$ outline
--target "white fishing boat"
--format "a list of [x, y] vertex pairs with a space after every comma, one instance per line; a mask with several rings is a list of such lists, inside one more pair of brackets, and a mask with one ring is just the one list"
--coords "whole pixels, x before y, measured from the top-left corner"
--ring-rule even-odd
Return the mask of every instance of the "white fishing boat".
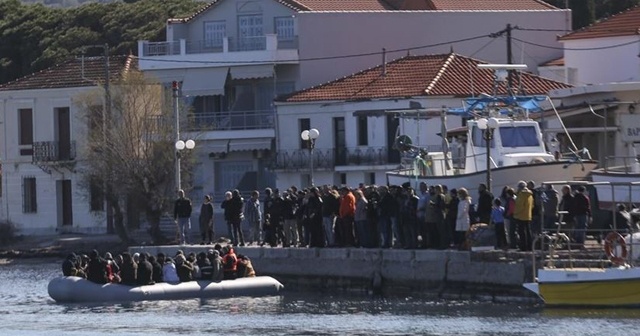
[[[600, 200], [600, 207], [610, 208], [615, 199], [617, 203], [625, 203], [640, 206], [640, 154], [635, 156], [621, 157], [607, 157], [604, 166], [591, 171], [590, 175], [593, 182], [609, 182], [615, 184], [613, 188], [603, 185], [596, 185]], [[610, 165], [609, 162], [622, 162], [622, 165]], [[630, 145], [634, 148], [632, 142]]]
[[155, 300], [179, 300], [197, 298], [211, 298], [245, 296], [263, 296], [276, 295], [283, 289], [283, 285], [274, 278], [267, 276], [251, 277], [232, 280], [225, 280], [220, 282], [204, 281], [193, 281], [177, 283], [158, 283], [153, 285], [139, 286], [134, 287], [120, 284], [98, 284], [79, 277], [71, 276], [54, 278], [48, 285], [49, 296], [57, 302], [125, 302]]
[[[429, 185], [439, 184], [446, 185], [449, 189], [465, 187], [474, 195], [478, 185], [490, 179], [491, 191], [498, 196], [504, 186], [514, 187], [521, 180], [539, 182], [549, 180], [583, 180], [598, 164], [590, 158], [588, 151], [575, 149], [569, 157], [550, 153], [545, 144], [538, 121], [530, 119], [530, 113], [542, 112], [541, 103], [551, 101], [545, 96], [510, 95], [504, 96], [483, 94], [477, 97], [465, 99], [465, 107], [458, 109], [449, 109], [441, 111], [443, 147], [441, 152], [428, 152], [412, 145], [410, 137], [402, 135], [397, 138], [395, 146], [409, 158], [404, 167], [387, 173], [388, 184], [399, 185], [408, 182], [415, 187], [421, 182], [425, 182]], [[447, 113], [469, 118], [464, 135], [458, 137], [458, 148], [449, 149], [448, 134], [445, 126]], [[496, 69], [495, 81], [494, 85], [504, 82], [506, 70], [522, 68], [515, 65], [479, 65]]]

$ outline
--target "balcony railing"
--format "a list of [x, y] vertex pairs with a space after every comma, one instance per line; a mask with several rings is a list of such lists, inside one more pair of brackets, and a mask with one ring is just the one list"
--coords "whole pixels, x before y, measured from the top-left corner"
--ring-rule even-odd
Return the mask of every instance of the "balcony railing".
[[181, 55], [181, 50], [180, 41], [169, 41], [167, 42], [145, 42], [143, 45], [143, 56], [153, 56], [176, 55]]
[[33, 149], [32, 162], [49, 162], [72, 161], [76, 159], [76, 144], [74, 140], [67, 144], [64, 145], [57, 141], [42, 141], [42, 142], [33, 142]]
[[278, 36], [274, 34], [269, 34], [262, 36], [236, 38], [238, 37], [225, 37], [220, 40], [189, 40], [181, 39], [177, 41], [155, 42], [143, 41], [139, 41], [139, 49], [141, 53], [141, 57], [150, 56], [167, 56], [192, 54], [215, 53], [237, 52], [252, 51], [279, 50], [294, 50], [298, 48], [298, 40], [297, 36], [285, 39], [278, 39]]
[[[189, 132], [196, 131], [215, 131], [242, 130], [275, 129], [275, 113], [271, 110], [253, 110], [251, 111], [238, 111], [216, 112], [192, 113], [181, 119], [181, 131], [185, 131]], [[169, 117], [165, 117], [160, 116], [152, 118], [158, 129], [164, 129], [167, 127], [173, 127], [175, 118]]]
[[[355, 148], [317, 149], [313, 151], [314, 164], [314, 169], [332, 169], [338, 166], [350, 166], [348, 165], [363, 166], [396, 164], [400, 163], [400, 154], [397, 150], [386, 147], [357, 147]], [[310, 166], [310, 153], [308, 149], [297, 149], [293, 150], [281, 150], [276, 152], [270, 167], [275, 170], [294, 171], [307, 170]]]

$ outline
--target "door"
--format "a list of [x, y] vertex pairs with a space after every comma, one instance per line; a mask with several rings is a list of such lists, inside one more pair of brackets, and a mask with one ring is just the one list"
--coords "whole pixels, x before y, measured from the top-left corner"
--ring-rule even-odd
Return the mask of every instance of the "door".
[[71, 180], [59, 180], [56, 182], [57, 196], [58, 220], [59, 226], [68, 227], [73, 226], [72, 199], [72, 189]]
[[399, 119], [391, 115], [387, 115], [387, 128], [386, 132], [387, 134], [387, 155], [388, 163], [400, 163], [401, 156], [400, 151], [394, 148], [394, 145], [397, 134], [397, 131], [399, 127]]
[[71, 143], [70, 130], [70, 112], [68, 107], [62, 108], [55, 108], [57, 123], [57, 142], [58, 155], [57, 159], [61, 161], [67, 161], [72, 159]]
[[238, 18], [238, 50], [241, 51], [262, 50], [266, 48], [266, 43], [264, 35], [263, 20], [262, 15], [240, 15]]
[[335, 159], [335, 165], [346, 165], [347, 163], [346, 135], [345, 130], [345, 122], [344, 117], [334, 117], [333, 120], [334, 147]]

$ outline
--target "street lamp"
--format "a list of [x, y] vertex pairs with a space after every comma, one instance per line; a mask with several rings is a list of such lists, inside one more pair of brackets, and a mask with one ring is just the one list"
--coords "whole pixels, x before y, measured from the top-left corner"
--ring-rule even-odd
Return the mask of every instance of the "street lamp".
[[174, 101], [175, 125], [175, 140], [176, 138], [175, 147], [176, 150], [175, 155], [175, 181], [177, 190], [181, 190], [181, 151], [185, 149], [191, 149], [195, 148], [195, 141], [190, 139], [185, 141], [180, 139], [179, 106], [179, 84], [177, 81], [173, 81], [172, 84], [173, 97]]
[[488, 119], [484, 118], [477, 119], [477, 127], [483, 131], [483, 139], [485, 140], [486, 148], [486, 180], [487, 190], [492, 193], [492, 189], [491, 180], [492, 182], [491, 173], [491, 142], [493, 139], [494, 134], [494, 130], [498, 128], [499, 124], [498, 119], [492, 117]]
[[310, 178], [311, 186], [314, 186], [314, 182], [313, 161], [313, 151], [315, 146], [315, 142], [317, 138], [318, 138], [320, 134], [318, 130], [314, 128], [302, 131], [301, 135], [302, 141], [308, 141], [308, 145], [307, 147], [309, 151], [310, 161], [309, 159], [310, 171]]
[[179, 140], [175, 142], [176, 156], [176, 184], [177, 190], [181, 190], [181, 168], [180, 164], [181, 158], [181, 151], [185, 149], [191, 150], [195, 148], [195, 141], [190, 139], [185, 141]]

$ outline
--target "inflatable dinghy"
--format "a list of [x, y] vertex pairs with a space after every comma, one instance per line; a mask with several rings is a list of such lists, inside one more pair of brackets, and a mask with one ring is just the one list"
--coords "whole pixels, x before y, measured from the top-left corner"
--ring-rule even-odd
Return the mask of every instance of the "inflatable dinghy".
[[283, 287], [281, 283], [272, 277], [264, 276], [226, 280], [220, 282], [202, 281], [194, 281], [178, 283], [161, 283], [150, 285], [133, 287], [119, 284], [98, 284], [79, 277], [70, 276], [56, 278], [50, 281], [48, 288], [49, 296], [57, 302], [123, 302], [153, 300], [176, 300], [198, 298], [210, 298], [244, 296], [262, 296], [277, 295]]

